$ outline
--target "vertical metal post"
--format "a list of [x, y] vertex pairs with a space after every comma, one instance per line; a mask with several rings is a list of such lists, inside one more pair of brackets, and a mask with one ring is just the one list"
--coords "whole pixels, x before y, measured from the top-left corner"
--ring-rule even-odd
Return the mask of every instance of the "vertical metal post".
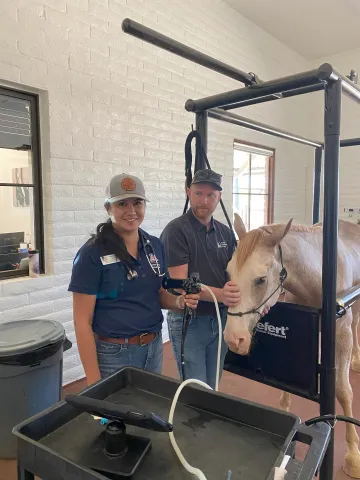
[[[335, 81], [329, 81], [325, 90], [325, 109], [324, 128], [325, 132], [324, 155], [324, 200], [323, 235], [322, 300], [321, 335], [321, 364], [320, 387], [320, 414], [335, 414], [335, 385], [336, 377], [335, 354], [336, 322], [337, 253], [338, 240], [339, 168], [340, 144], [341, 100], [342, 83], [340, 79]], [[334, 430], [332, 430], [330, 442], [322, 466], [320, 473], [321, 480], [333, 480], [334, 448]]]
[[[205, 112], [200, 112], [196, 113], [196, 130], [200, 133], [203, 149], [207, 155], [208, 133], [208, 115], [207, 111], [203, 111]], [[202, 169], [206, 168], [205, 158], [202, 152], [197, 157], [195, 163], [195, 172]]]
[[322, 159], [322, 148], [318, 146], [315, 150], [314, 165], [314, 172], [313, 195], [313, 218], [312, 220], [314, 224], [319, 222], [320, 214], [320, 201], [321, 181]]
[[18, 460], [17, 469], [17, 476], [18, 480], [34, 480], [35, 478], [34, 474], [26, 470], [22, 467], [20, 462]]

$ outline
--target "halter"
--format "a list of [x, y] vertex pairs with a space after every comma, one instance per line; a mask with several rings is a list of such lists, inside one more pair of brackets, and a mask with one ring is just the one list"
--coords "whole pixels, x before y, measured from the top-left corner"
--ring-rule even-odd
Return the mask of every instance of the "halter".
[[283, 284], [285, 280], [287, 277], [287, 270], [284, 268], [283, 263], [283, 258], [281, 245], [279, 243], [278, 247], [279, 249], [281, 266], [282, 268], [279, 275], [279, 280], [280, 282], [277, 288], [261, 303], [258, 307], [245, 312], [239, 312], [235, 313], [227, 312], [228, 315], [241, 317], [248, 314], [258, 314], [261, 318], [261, 314], [258, 310], [275, 294], [278, 290], [283, 288]]

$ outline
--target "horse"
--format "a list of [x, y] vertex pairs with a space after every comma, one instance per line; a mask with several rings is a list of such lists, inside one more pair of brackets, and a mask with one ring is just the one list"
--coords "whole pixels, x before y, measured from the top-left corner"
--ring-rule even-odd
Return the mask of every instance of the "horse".
[[[267, 225], [247, 232], [243, 222], [239, 215], [235, 214], [234, 227], [239, 239], [237, 247], [228, 265], [228, 273], [232, 281], [236, 282], [241, 292], [241, 301], [238, 306], [229, 308], [224, 335], [224, 339], [230, 350], [241, 355], [249, 354], [254, 329], [264, 309], [270, 309], [278, 300], [284, 288], [286, 301], [321, 309], [322, 301], [322, 224], [317, 224], [312, 226], [294, 225], [292, 219], [286, 224], [277, 224]], [[336, 323], [336, 396], [346, 416], [352, 417], [352, 408], [353, 394], [349, 379], [349, 369], [360, 372], [360, 351], [357, 332], [360, 308], [359, 298]], [[360, 226], [339, 219], [338, 228], [338, 250], [337, 291], [341, 292], [360, 284]], [[354, 426], [346, 422], [346, 433], [347, 451], [344, 461], [343, 469], [348, 476], [360, 479], [360, 463], [359, 438]], [[283, 391], [280, 402], [282, 407], [288, 411], [290, 405], [290, 395]]]

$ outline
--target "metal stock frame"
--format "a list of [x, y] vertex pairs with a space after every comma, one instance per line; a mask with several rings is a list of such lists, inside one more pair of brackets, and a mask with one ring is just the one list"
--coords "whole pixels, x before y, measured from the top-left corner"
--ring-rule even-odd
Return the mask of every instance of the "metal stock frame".
[[[186, 110], [194, 112], [196, 116], [196, 128], [201, 135], [205, 151], [207, 151], [208, 127], [208, 118], [220, 120], [263, 133], [313, 147], [314, 151], [313, 216], [313, 224], [320, 221], [320, 197], [322, 166], [322, 155], [324, 151], [323, 263], [322, 278], [323, 299], [322, 304], [321, 329], [322, 333], [321, 340], [320, 390], [319, 400], [320, 406], [320, 414], [335, 414], [335, 343], [337, 308], [339, 303], [348, 305], [360, 296], [360, 286], [354, 288], [337, 299], [336, 284], [338, 235], [339, 173], [340, 147], [360, 146], [360, 138], [340, 140], [341, 108], [342, 93], [360, 104], [360, 88], [348, 78], [339, 74], [328, 64], [323, 64], [317, 69], [265, 82], [259, 80], [255, 74], [243, 72], [129, 19], [125, 19], [122, 26], [124, 32], [243, 83], [245, 87], [197, 100], [189, 99], [185, 105]], [[241, 107], [310, 93], [324, 89], [325, 98], [324, 113], [324, 142], [311, 140], [238, 115], [227, 111]], [[333, 432], [320, 472], [321, 480], [333, 480], [334, 436]], [[195, 166], [195, 171], [206, 166], [203, 158]]]

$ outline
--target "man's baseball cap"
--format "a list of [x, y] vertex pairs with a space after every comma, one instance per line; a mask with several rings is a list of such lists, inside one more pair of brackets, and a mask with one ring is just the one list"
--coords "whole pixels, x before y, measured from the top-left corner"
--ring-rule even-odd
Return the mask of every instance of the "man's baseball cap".
[[106, 188], [105, 199], [105, 203], [113, 203], [122, 200], [130, 198], [139, 198], [144, 200], [148, 202], [148, 200], [145, 195], [145, 190], [144, 186], [142, 182], [139, 178], [132, 175], [124, 174], [120, 174], [113, 177]]
[[204, 169], [202, 170], [198, 170], [194, 175], [191, 185], [195, 184], [204, 183], [209, 183], [213, 185], [214, 185], [217, 190], [222, 191], [221, 182], [222, 175], [219, 174], [210, 169]]

